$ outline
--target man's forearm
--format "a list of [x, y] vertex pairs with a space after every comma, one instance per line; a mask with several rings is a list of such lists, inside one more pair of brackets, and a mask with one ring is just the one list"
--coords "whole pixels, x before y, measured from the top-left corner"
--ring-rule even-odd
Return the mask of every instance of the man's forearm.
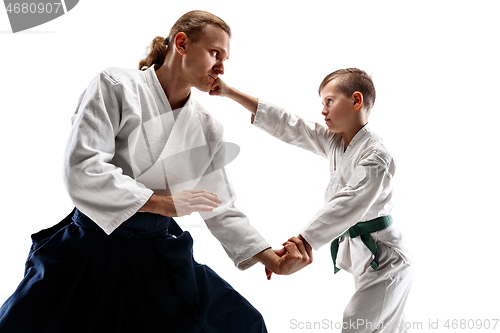
[[139, 211], [153, 213], [171, 217], [175, 216], [175, 206], [173, 200], [171, 196], [161, 196], [153, 193], [149, 200], [139, 209]]

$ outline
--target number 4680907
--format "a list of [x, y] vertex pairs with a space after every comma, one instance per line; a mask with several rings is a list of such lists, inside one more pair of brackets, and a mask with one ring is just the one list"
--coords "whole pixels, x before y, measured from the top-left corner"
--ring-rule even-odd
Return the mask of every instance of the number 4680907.
[[20, 13], [25, 14], [32, 13], [30, 14], [41, 13], [58, 13], [61, 8], [62, 4], [60, 3], [9, 3], [7, 7], [6, 6], [6, 10], [9, 14], [12, 13], [18, 14]]
[[477, 320], [471, 319], [454, 319], [452, 320], [448, 319], [443, 326], [447, 329], [483, 329], [487, 330], [496, 328], [499, 321], [499, 319], [475, 319]]

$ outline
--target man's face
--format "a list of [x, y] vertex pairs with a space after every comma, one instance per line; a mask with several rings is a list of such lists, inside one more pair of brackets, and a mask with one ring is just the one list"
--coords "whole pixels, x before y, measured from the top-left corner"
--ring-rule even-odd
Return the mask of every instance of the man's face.
[[182, 66], [187, 79], [191, 86], [196, 88], [202, 91], [207, 92], [212, 89], [213, 84], [219, 75], [224, 74], [224, 67], [223, 62], [229, 58], [230, 39], [227, 33], [220, 28], [209, 24], [197, 41], [188, 40], [185, 48], [186, 52], [183, 58]]

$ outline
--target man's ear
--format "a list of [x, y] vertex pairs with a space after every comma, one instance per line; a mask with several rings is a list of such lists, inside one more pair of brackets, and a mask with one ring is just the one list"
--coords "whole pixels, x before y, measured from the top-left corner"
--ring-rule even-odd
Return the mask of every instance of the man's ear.
[[175, 50], [182, 55], [184, 55], [186, 52], [186, 44], [188, 39], [187, 35], [183, 32], [179, 32], [175, 37], [174, 42]]
[[362, 93], [358, 91], [357, 91], [352, 94], [353, 101], [353, 106], [356, 111], [360, 110], [363, 105], [364, 100], [363, 97]]

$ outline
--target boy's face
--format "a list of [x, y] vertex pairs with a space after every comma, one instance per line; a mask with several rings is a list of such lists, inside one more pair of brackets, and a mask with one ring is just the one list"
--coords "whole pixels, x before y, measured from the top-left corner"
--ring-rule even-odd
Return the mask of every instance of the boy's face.
[[355, 102], [354, 98], [345, 96], [337, 87], [337, 78], [327, 83], [321, 92], [321, 98], [323, 106], [322, 114], [325, 118], [326, 125], [332, 133], [343, 133], [347, 132], [354, 119], [355, 114], [354, 110]]

